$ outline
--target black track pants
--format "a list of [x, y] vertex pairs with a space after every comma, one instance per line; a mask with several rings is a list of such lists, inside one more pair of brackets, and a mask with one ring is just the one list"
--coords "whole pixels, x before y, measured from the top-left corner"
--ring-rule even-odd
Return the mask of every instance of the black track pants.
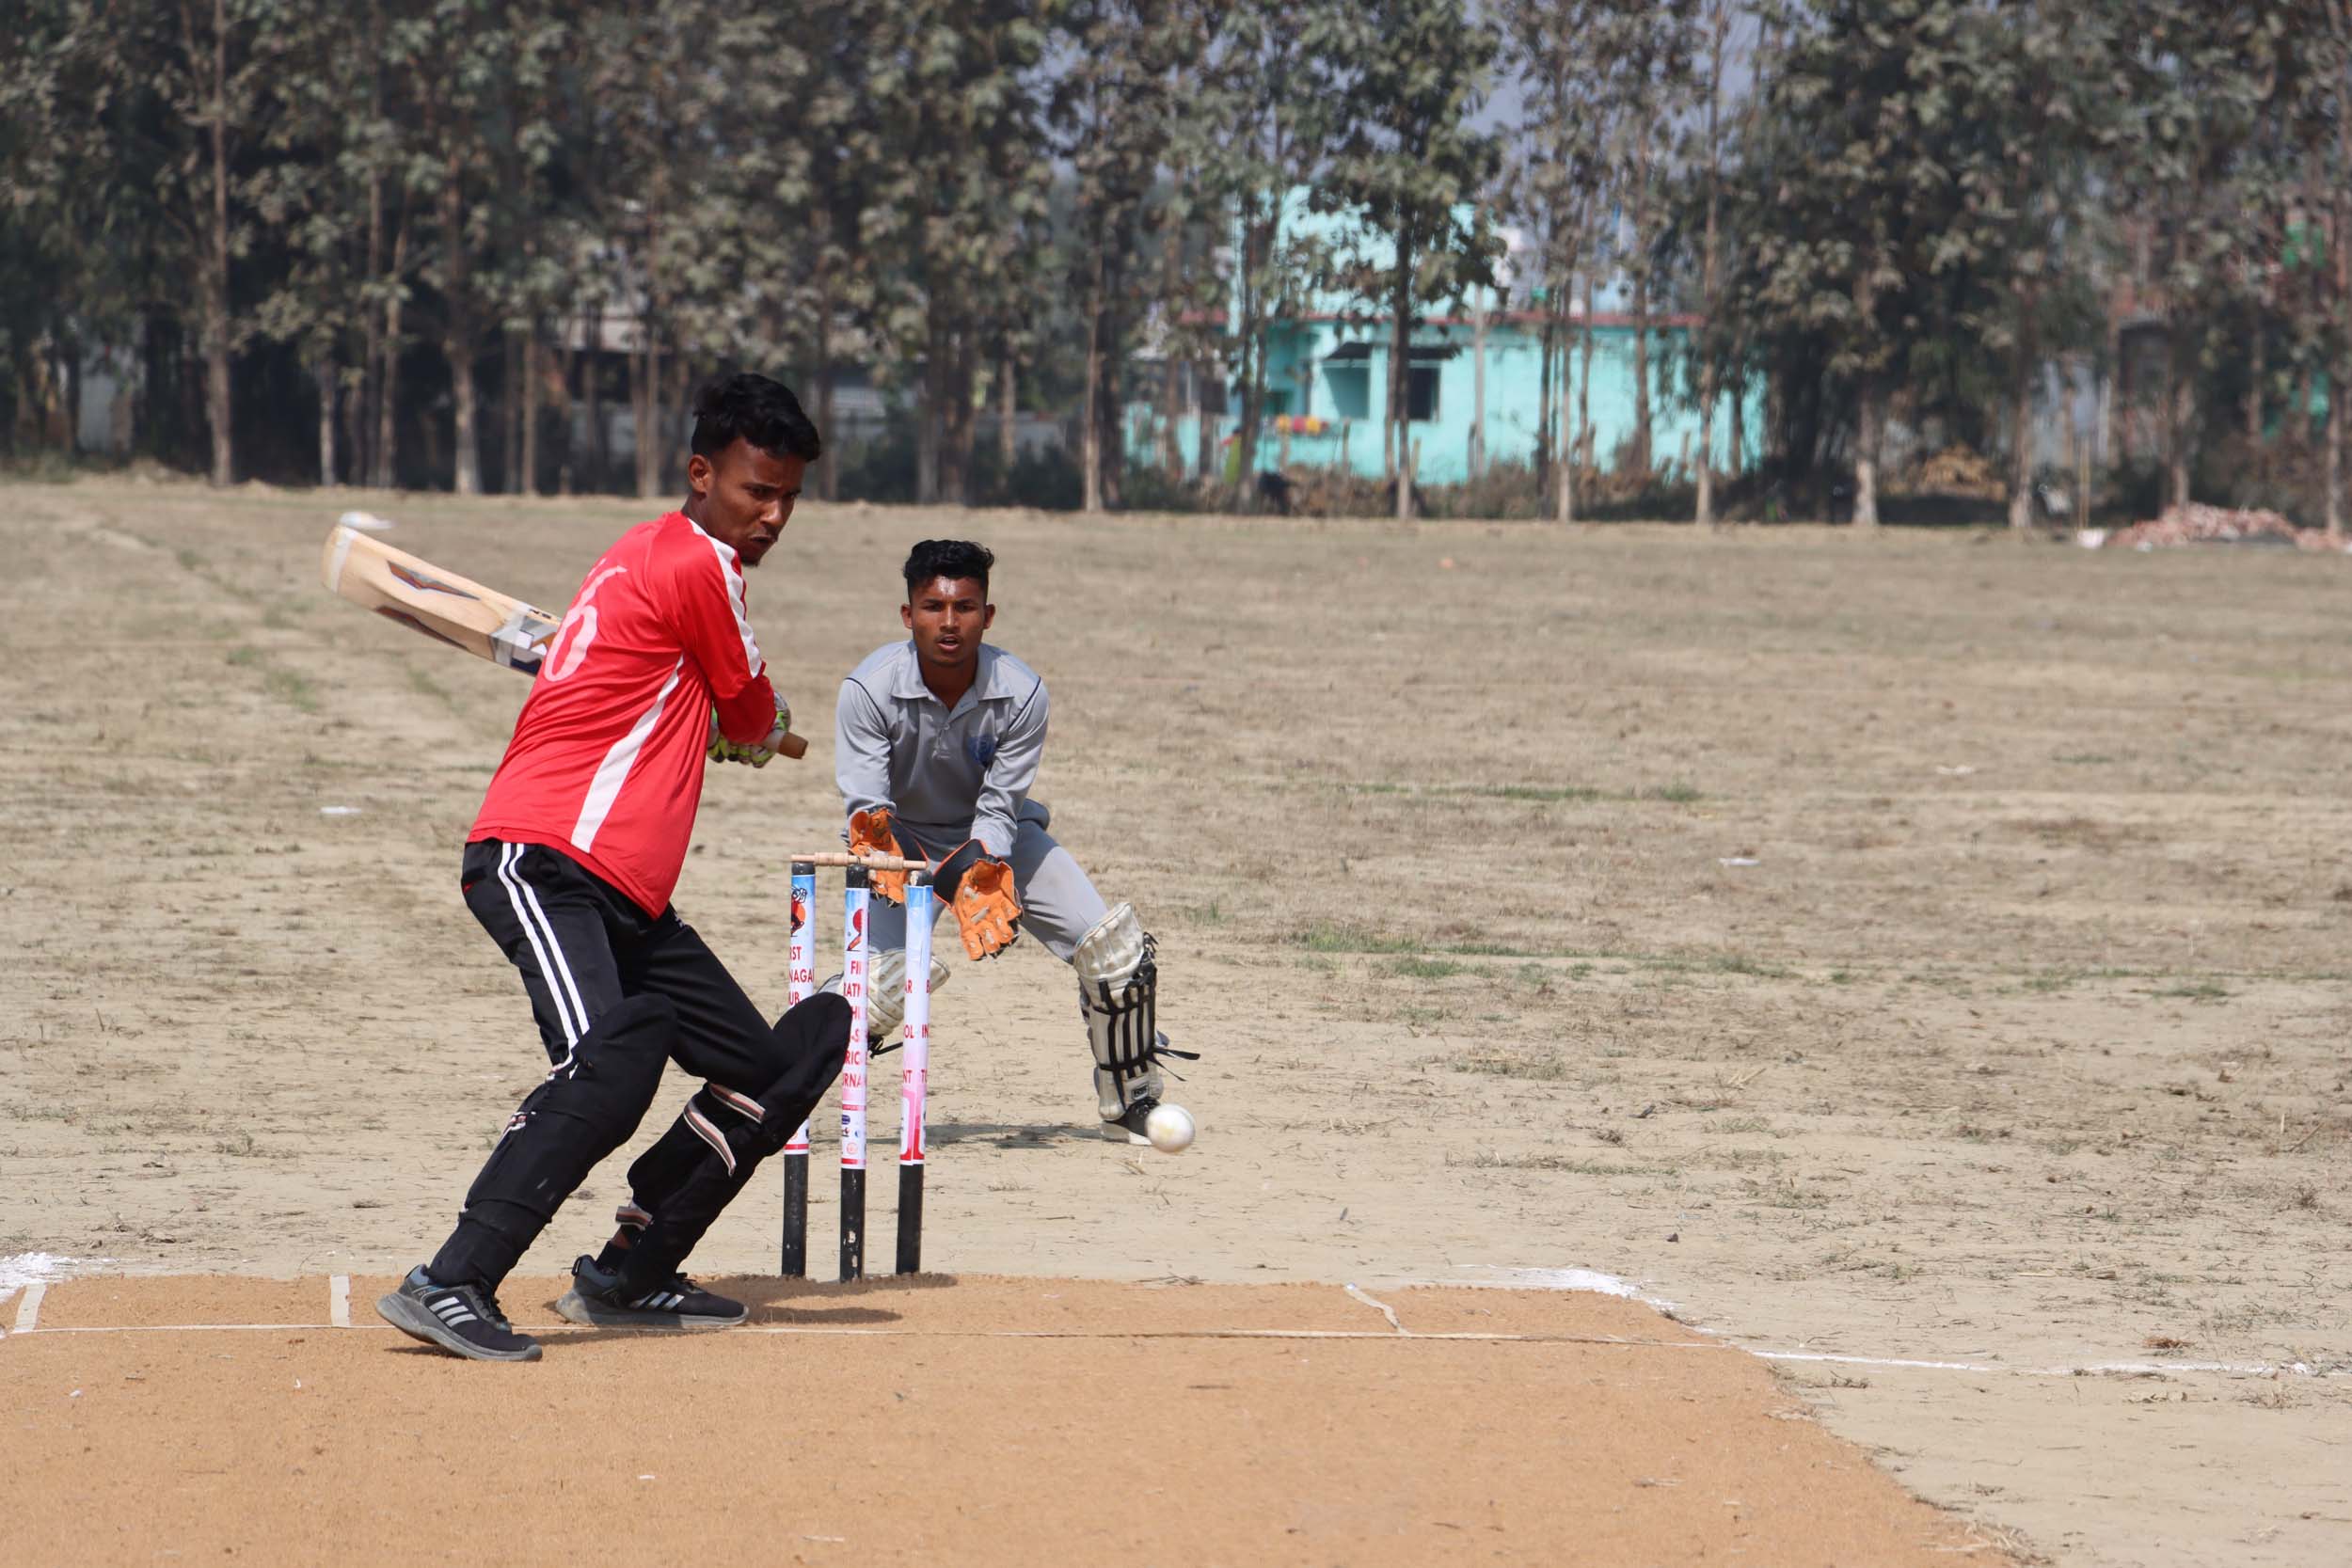
[[[632, 1133], [658, 1084], [659, 1072], [640, 1076], [635, 1065], [597, 1064], [597, 1022], [628, 997], [659, 997], [675, 1013], [666, 1053], [687, 1071], [730, 1093], [755, 1100], [786, 1085], [804, 1108], [777, 1107], [796, 1124], [838, 1073], [846, 1027], [817, 1027], [818, 1013], [772, 1027], [695, 931], [671, 910], [654, 917], [567, 856], [545, 847], [489, 840], [467, 847], [461, 879], [468, 906], [520, 974], [551, 1065], [548, 1081], [526, 1101], [470, 1192], [458, 1227], [427, 1268], [437, 1282], [497, 1285], [594, 1163]], [[582, 1073], [606, 1091], [580, 1116], [527, 1116], [549, 1095], [561, 1098]], [[528, 1138], [562, 1146], [523, 1158], [505, 1145]], [[669, 1193], [639, 1190], [637, 1202], [657, 1213]], [[562, 1171], [561, 1192], [549, 1191], [548, 1170]]]

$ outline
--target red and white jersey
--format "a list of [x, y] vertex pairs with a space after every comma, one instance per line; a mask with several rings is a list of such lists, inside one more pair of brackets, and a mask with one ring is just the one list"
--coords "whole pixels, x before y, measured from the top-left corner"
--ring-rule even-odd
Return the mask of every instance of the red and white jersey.
[[657, 916], [667, 909], [682, 865], [699, 802], [714, 705], [729, 739], [757, 741], [773, 728], [774, 696], [746, 613], [743, 573], [734, 549], [676, 511], [627, 531], [591, 568], [554, 635], [469, 838], [543, 845], [570, 856]]

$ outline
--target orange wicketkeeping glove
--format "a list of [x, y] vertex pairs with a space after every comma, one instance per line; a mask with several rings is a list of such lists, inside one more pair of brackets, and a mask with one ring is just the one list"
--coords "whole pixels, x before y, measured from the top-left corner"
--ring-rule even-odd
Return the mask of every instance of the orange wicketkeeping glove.
[[977, 839], [968, 841], [941, 863], [936, 881], [938, 892], [955, 910], [967, 956], [976, 960], [993, 957], [1011, 945], [1018, 936], [1018, 924], [1023, 912], [1017, 899], [1011, 868], [1004, 862], [991, 857]]
[[[920, 855], [919, 846], [912, 856], [901, 847], [894, 829], [890, 811], [886, 808], [853, 813], [850, 820], [850, 850], [852, 854], [914, 858]], [[873, 893], [893, 905], [904, 905], [906, 874], [903, 870], [878, 870], [869, 871], [869, 885]]]

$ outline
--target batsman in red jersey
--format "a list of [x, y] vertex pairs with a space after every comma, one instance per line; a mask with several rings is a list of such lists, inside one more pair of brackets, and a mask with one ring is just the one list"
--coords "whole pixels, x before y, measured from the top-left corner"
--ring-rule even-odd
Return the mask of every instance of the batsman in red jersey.
[[773, 689], [747, 615], [743, 569], [757, 565], [786, 527], [820, 438], [790, 390], [770, 378], [741, 373], [707, 387], [698, 400], [684, 506], [627, 531], [590, 569], [551, 642], [469, 839], [460, 878], [468, 906], [519, 972], [552, 1066], [546, 1080], [523, 1101], [469, 1192], [457, 1227], [437, 1254], [379, 1301], [379, 1313], [409, 1335], [470, 1359], [534, 1360], [540, 1346], [513, 1329], [496, 1302], [499, 1284], [593, 1167], [633, 1134], [670, 1059], [705, 1080], [668, 1132], [632, 1164], [618, 1229], [597, 1256], [580, 1256], [557, 1310], [576, 1323], [669, 1329], [720, 1327], [744, 1321], [745, 1307], [696, 1286], [678, 1271], [687, 1255], [762, 1160], [782, 1147], [840, 1071], [850, 1026], [849, 1005], [831, 993], [811, 997], [771, 1025], [671, 902], [695, 816], [707, 759], [766, 763], [788, 731], [789, 709]]

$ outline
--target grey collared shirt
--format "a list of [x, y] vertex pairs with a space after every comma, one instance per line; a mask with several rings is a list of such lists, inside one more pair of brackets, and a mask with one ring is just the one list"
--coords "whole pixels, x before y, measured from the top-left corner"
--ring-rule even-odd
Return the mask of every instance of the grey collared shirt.
[[880, 647], [858, 665], [842, 683], [836, 712], [836, 780], [848, 814], [887, 806], [933, 858], [950, 851], [967, 836], [978, 838], [992, 856], [1003, 858], [1011, 851], [1018, 814], [1036, 778], [1047, 734], [1048, 698], [1043, 680], [1015, 657], [983, 643], [975, 682], [950, 711], [924, 686], [912, 639]]

